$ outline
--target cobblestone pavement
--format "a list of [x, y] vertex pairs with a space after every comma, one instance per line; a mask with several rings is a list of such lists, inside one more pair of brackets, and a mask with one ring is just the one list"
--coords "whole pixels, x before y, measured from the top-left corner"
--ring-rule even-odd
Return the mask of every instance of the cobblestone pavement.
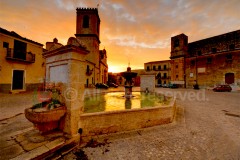
[[[38, 96], [37, 92], [25, 92], [27, 93], [13, 94], [6, 94], [0, 93], [0, 120], [2, 120], [10, 118], [24, 113], [24, 109], [27, 108], [31, 107], [32, 105], [41, 102], [38, 100]], [[40, 91], [39, 93], [41, 93]]]
[[112, 160], [118, 159], [131, 160], [142, 160], [151, 159], [155, 160], [164, 159], [195, 159], [199, 160], [212, 159], [232, 159], [236, 160], [240, 159], [240, 92], [218, 93], [210, 91], [200, 90], [197, 91], [188, 89], [158, 89], [158, 92], [163, 92], [167, 94], [173, 94], [177, 96], [177, 115], [174, 123], [165, 125], [153, 127], [135, 131], [119, 133], [101, 136], [85, 147], [77, 149], [62, 157], [63, 160], [77, 159]]

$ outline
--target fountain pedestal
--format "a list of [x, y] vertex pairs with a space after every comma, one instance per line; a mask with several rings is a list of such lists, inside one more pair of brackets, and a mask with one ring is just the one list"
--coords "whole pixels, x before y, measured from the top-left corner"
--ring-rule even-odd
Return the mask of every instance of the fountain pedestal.
[[134, 86], [127, 86], [126, 84], [125, 89], [125, 97], [127, 98], [131, 98], [132, 96], [132, 87]]
[[137, 73], [131, 72], [131, 68], [129, 67], [128, 67], [126, 72], [122, 72], [121, 75], [122, 76], [126, 79], [125, 86], [125, 98], [131, 98], [132, 96], [132, 86], [133, 88], [132, 82], [133, 84], [132, 78], [135, 78], [137, 75]]

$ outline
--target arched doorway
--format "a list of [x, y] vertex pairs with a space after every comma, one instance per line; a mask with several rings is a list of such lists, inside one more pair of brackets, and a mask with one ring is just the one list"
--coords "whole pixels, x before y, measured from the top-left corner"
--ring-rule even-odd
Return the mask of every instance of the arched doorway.
[[158, 79], [158, 84], [162, 84], [162, 83], [161, 79]]
[[226, 73], [225, 76], [225, 83], [228, 84], [233, 84], [234, 82], [234, 73]]

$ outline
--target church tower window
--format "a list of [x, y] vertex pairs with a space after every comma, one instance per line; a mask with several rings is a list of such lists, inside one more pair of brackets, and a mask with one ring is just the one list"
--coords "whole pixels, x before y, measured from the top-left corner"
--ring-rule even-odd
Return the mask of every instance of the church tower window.
[[83, 18], [83, 28], [89, 28], [89, 16], [87, 15], [86, 14]]
[[178, 47], [179, 45], [179, 39], [176, 39], [174, 42], [174, 47]]

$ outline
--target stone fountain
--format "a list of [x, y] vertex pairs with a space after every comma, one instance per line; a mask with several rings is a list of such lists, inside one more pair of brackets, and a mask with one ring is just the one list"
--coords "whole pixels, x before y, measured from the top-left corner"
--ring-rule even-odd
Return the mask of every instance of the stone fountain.
[[131, 68], [130, 66], [128, 67], [126, 72], [121, 72], [121, 76], [122, 76], [126, 79], [125, 84], [125, 98], [131, 98], [132, 96], [132, 89], [133, 85], [132, 82], [133, 84], [132, 78], [135, 78], [137, 75], [137, 73], [133, 72], [131, 72]]
[[131, 72], [129, 65], [126, 72], [121, 72], [121, 76], [122, 76], [126, 79], [125, 84], [125, 96], [123, 92], [111, 92], [87, 97], [84, 101], [84, 113], [80, 115], [80, 121], [79, 126], [83, 131], [81, 137], [83, 141], [89, 141], [95, 137], [102, 134], [106, 134], [127, 131], [133, 130], [164, 124], [171, 123], [174, 119], [176, 111], [175, 99], [172, 97], [167, 97], [162, 94], [155, 93], [151, 85], [155, 86], [155, 75], [141, 75], [141, 77], [144, 76], [142, 81], [148, 83], [145, 85], [141, 85], [146, 89], [147, 87], [150, 92], [146, 94], [145, 90], [141, 92], [135, 92], [132, 96], [133, 81], [132, 79], [136, 77], [138, 73]]

